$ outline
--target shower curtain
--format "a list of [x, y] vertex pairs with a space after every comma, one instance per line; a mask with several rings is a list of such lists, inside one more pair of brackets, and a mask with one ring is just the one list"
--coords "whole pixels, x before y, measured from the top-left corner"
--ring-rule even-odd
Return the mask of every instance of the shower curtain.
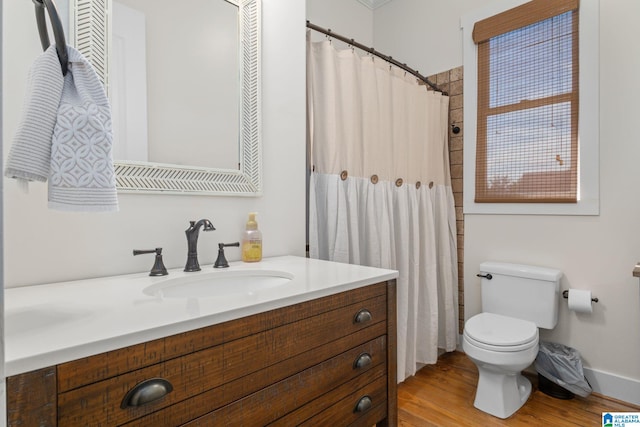
[[308, 36], [307, 47], [308, 133], [312, 170], [309, 180], [309, 249], [310, 257], [397, 270], [398, 381], [414, 374], [421, 364], [436, 363], [439, 349], [455, 351], [458, 333], [456, 222], [448, 159], [448, 97], [419, 85], [414, 77], [378, 58], [360, 55], [352, 49], [337, 50], [329, 40], [312, 44]]

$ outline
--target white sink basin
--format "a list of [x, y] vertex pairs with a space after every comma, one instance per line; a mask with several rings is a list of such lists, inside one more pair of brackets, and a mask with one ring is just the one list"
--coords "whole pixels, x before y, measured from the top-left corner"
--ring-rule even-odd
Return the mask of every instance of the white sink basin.
[[210, 298], [232, 296], [250, 296], [269, 291], [290, 284], [294, 276], [290, 272], [275, 270], [213, 270], [215, 271], [190, 273], [189, 276], [167, 279], [159, 283], [146, 287], [143, 291], [146, 295], [164, 298]]

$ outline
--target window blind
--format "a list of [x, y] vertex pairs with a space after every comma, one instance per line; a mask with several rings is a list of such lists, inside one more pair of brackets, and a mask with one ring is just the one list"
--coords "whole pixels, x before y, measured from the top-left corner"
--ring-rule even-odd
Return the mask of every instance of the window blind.
[[578, 199], [578, 0], [534, 0], [521, 6], [476, 23], [473, 36], [478, 46], [478, 117], [476, 159], [476, 202], [527, 202], [572, 203]]

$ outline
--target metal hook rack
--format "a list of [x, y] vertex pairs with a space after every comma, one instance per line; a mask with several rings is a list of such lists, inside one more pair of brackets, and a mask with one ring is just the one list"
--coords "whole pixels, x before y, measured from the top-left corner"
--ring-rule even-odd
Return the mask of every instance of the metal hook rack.
[[68, 52], [63, 27], [57, 9], [53, 0], [32, 0], [35, 6], [35, 15], [41, 43], [43, 50], [49, 48], [50, 44], [47, 27], [45, 13], [45, 9], [47, 10], [52, 27], [56, 46], [57, 53], [61, 66], [63, 75], [66, 75], [68, 71]]

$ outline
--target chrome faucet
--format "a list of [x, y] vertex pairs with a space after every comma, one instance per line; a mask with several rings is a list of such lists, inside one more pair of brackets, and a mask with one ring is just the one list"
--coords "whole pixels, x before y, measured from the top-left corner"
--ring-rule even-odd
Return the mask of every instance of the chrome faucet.
[[190, 226], [185, 232], [188, 244], [188, 255], [186, 264], [184, 270], [186, 272], [201, 271], [197, 256], [197, 244], [200, 228], [203, 227], [203, 231], [211, 231], [216, 229], [208, 219], [202, 219], [198, 221], [190, 221]]

